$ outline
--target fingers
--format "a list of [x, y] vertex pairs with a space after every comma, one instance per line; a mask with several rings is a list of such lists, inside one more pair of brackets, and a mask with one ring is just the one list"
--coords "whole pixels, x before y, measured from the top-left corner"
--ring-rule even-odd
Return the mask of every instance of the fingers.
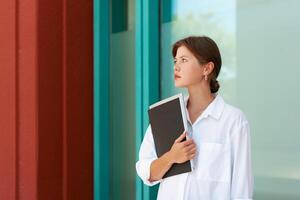
[[193, 159], [196, 155], [196, 148], [192, 149], [191, 151], [187, 152], [186, 151], [184, 158], [185, 156], [185, 161]]
[[189, 160], [194, 159], [194, 158], [196, 154], [195, 152], [194, 154], [190, 154], [189, 156]]
[[196, 146], [192, 146], [191, 148], [190, 146], [188, 150], [187, 148], [186, 154], [190, 159], [191, 157], [194, 158], [197, 153], [197, 149]]
[[194, 153], [195, 153], [197, 149], [195, 145], [192, 145], [185, 147], [185, 152], [189, 154]]
[[175, 141], [175, 143], [178, 143], [182, 141], [186, 136], [186, 132], [184, 131]]
[[194, 144], [194, 143], [193, 139], [189, 139], [187, 140], [183, 142], [182, 141], [183, 146], [188, 146], [192, 144]]

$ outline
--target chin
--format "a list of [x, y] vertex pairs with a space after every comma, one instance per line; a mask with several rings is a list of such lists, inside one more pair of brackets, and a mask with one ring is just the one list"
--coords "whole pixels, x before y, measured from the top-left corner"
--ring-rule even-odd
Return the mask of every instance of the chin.
[[176, 82], [175, 80], [174, 85], [176, 88], [181, 88], [185, 87], [185, 85], [181, 83], [176, 83]]

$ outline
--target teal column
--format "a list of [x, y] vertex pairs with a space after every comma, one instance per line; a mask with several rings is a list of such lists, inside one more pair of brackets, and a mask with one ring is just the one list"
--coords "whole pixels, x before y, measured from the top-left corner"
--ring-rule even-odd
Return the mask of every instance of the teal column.
[[[159, 100], [159, 48], [159, 0], [136, 0], [136, 159], [138, 159], [138, 153], [140, 145], [147, 127], [149, 123], [147, 110], [149, 105]], [[158, 186], [151, 187], [145, 186], [137, 176], [136, 181], [136, 200], [152, 200], [156, 199], [157, 190]]]
[[110, 27], [109, 12], [110, 8], [109, 4], [109, 0], [94, 0], [94, 200], [109, 200], [109, 101], [109, 52], [110, 48], [109, 43]]

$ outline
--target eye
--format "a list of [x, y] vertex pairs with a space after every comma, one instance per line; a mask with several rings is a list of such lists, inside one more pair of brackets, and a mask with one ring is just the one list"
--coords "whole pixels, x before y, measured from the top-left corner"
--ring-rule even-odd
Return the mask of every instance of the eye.
[[187, 59], [183, 58], [182, 61], [183, 62], [187, 62]]
[[173, 60], [173, 63], [176, 64], [177, 60]]

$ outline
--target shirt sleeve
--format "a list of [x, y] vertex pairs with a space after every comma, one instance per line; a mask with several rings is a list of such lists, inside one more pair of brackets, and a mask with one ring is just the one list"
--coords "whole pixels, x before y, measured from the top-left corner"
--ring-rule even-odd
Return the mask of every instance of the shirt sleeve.
[[236, 127], [236, 130], [234, 134], [231, 139], [232, 153], [232, 168], [231, 191], [231, 199], [236, 200], [252, 200], [253, 192], [253, 179], [252, 168], [251, 153], [250, 130], [249, 123], [246, 121]]
[[145, 185], [152, 186], [157, 184], [162, 181], [160, 180], [151, 182], [150, 180], [149, 182], [150, 174], [150, 167], [152, 162], [157, 159], [157, 155], [156, 153], [155, 146], [151, 129], [151, 125], [149, 125], [146, 131], [144, 138], [140, 147], [139, 154], [139, 159], [136, 164], [136, 170], [138, 175], [143, 181]]

